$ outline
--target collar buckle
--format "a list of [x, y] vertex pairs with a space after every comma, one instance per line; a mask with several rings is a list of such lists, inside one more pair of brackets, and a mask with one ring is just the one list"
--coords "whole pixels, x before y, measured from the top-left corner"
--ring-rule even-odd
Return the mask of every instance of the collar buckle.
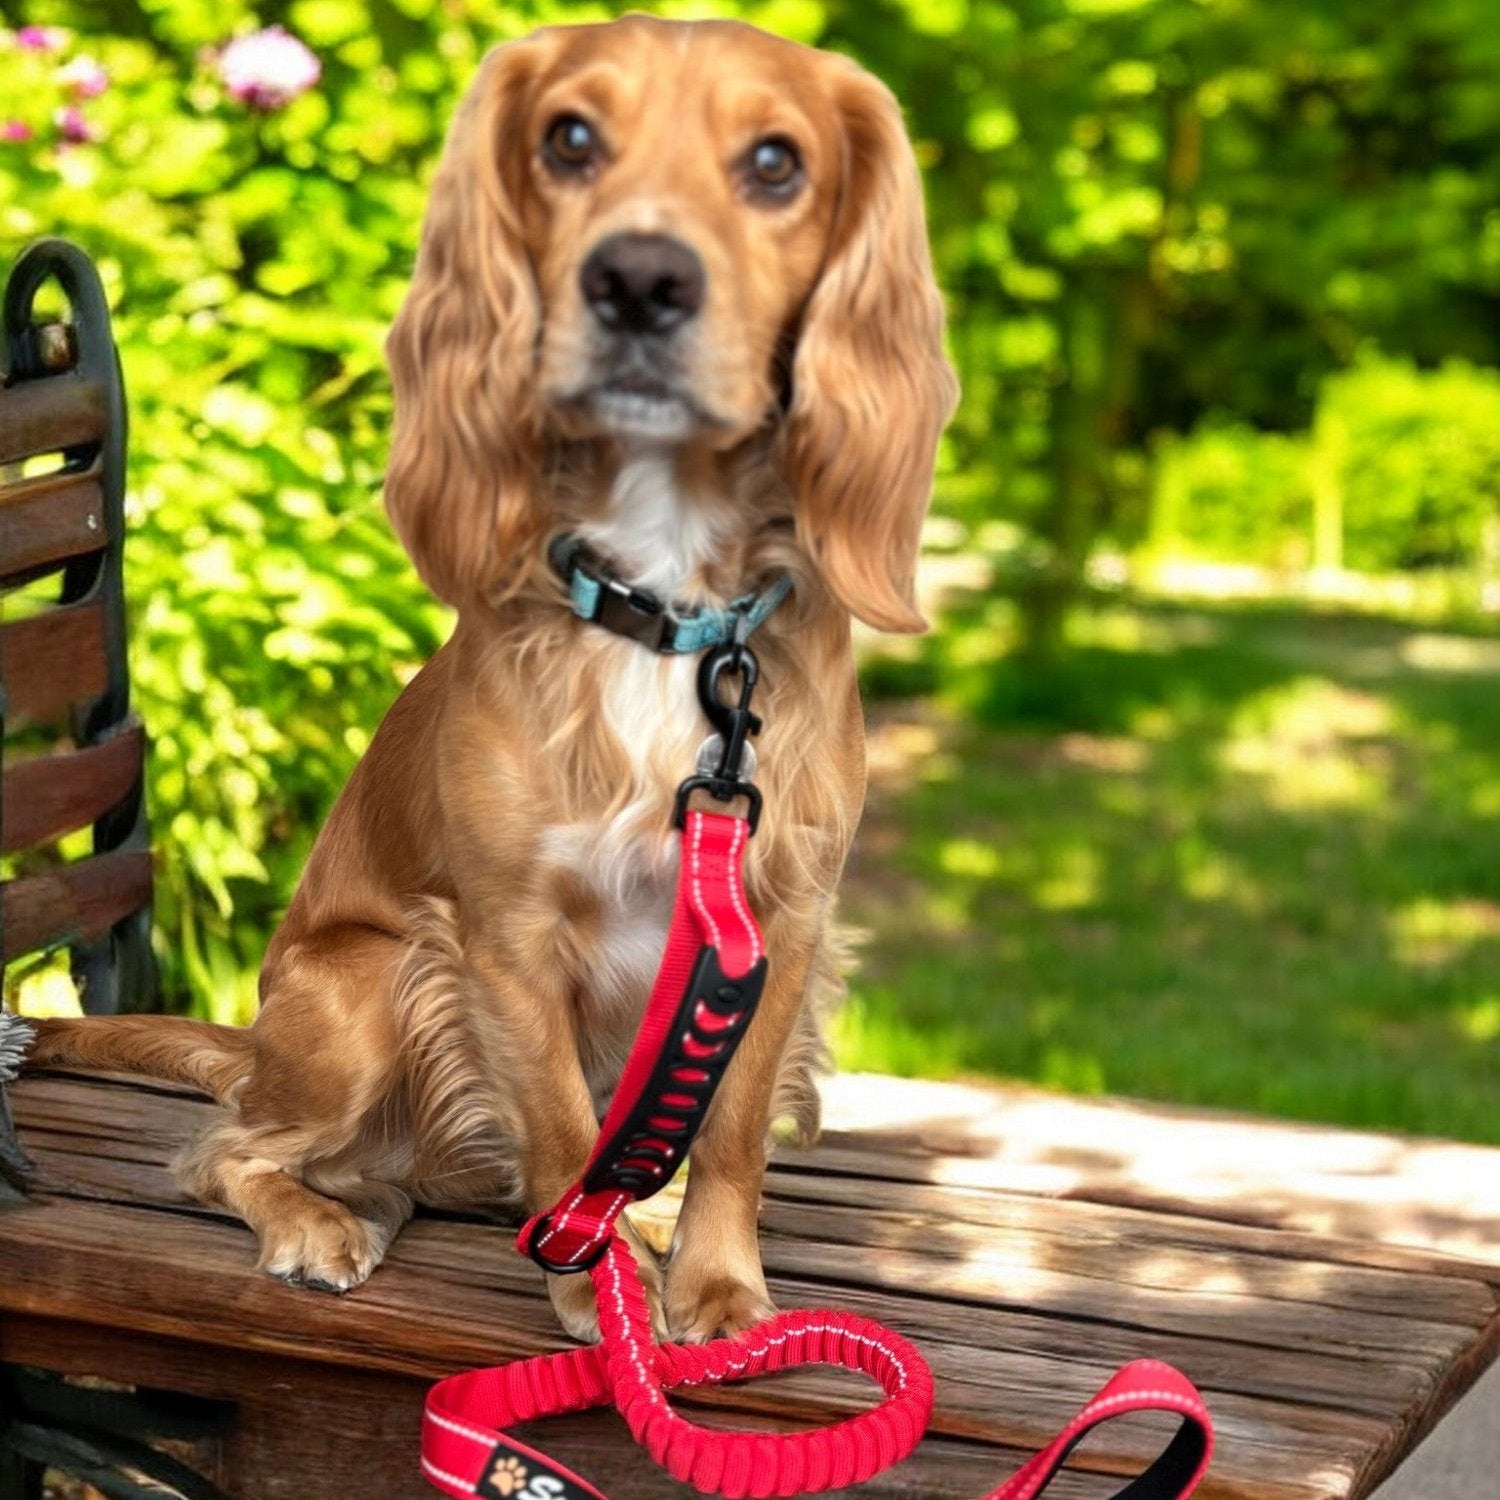
[[654, 650], [661, 651], [668, 640], [673, 621], [670, 613], [656, 597], [643, 591], [632, 588], [617, 578], [607, 574], [600, 579], [601, 587], [595, 621], [614, 633], [630, 638]]

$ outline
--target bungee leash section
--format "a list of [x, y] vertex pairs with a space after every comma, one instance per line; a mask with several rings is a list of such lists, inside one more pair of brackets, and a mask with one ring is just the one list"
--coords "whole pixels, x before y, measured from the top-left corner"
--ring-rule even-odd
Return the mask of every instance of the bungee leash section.
[[[758, 667], [740, 632], [738, 639], [706, 654], [698, 678], [699, 699], [717, 732], [678, 794], [675, 821], [681, 832], [681, 863], [666, 947], [641, 1026], [587, 1166], [557, 1204], [522, 1227], [516, 1246], [552, 1273], [588, 1272], [594, 1286], [602, 1343], [449, 1377], [429, 1391], [424, 1419], [422, 1469], [429, 1483], [450, 1496], [510, 1500], [607, 1500], [595, 1486], [506, 1432], [516, 1424], [612, 1404], [654, 1462], [700, 1492], [728, 1497], [791, 1497], [862, 1483], [911, 1453], [927, 1429], [935, 1400], [932, 1372], [909, 1340], [862, 1316], [819, 1309], [784, 1312], [737, 1336], [699, 1345], [657, 1344], [633, 1254], [614, 1226], [625, 1205], [658, 1192], [679, 1167], [760, 997], [766, 972], [764, 944], [744, 891], [742, 861], [760, 811], [760, 794], [741, 773], [748, 737], [761, 727], [749, 707]], [[1114, 1500], [1187, 1500], [1207, 1468], [1213, 1444], [1212, 1421], [1193, 1383], [1167, 1364], [1143, 1359], [1121, 1369], [1054, 1440], [983, 1500], [1037, 1500], [1078, 1442], [1103, 1421], [1142, 1411], [1175, 1413], [1182, 1423], [1159, 1457], [1120, 1490]], [[828, 1427], [777, 1435], [702, 1428], [673, 1411], [666, 1391], [729, 1382], [815, 1362], [862, 1372], [884, 1388], [882, 1403]], [[727, 804], [745, 797], [749, 816], [690, 809], [694, 790]], [[725, 674], [741, 680], [738, 704], [725, 704], [718, 685]]]

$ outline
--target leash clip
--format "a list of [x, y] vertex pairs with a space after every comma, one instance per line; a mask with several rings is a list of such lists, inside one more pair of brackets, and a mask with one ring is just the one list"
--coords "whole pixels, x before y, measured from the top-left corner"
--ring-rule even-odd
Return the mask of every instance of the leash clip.
[[[734, 641], [704, 653], [697, 674], [697, 692], [703, 712], [718, 733], [718, 763], [681, 783], [677, 794], [672, 826], [683, 828], [690, 794], [696, 790], [705, 791], [722, 803], [743, 795], [749, 802], [749, 830], [754, 835], [763, 805], [760, 792], [747, 777], [744, 767], [748, 750], [752, 763], [749, 769], [753, 775], [753, 750], [748, 744], [749, 737], [760, 732], [763, 722], [749, 707], [759, 676], [758, 659], [745, 641], [747, 616], [742, 612], [737, 620]], [[725, 702], [718, 685], [725, 674], [741, 679], [737, 702]]]

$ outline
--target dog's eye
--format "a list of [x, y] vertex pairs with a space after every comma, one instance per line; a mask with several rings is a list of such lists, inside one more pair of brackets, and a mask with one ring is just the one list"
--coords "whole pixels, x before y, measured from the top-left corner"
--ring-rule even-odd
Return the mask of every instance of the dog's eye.
[[796, 149], [789, 140], [779, 137], [769, 137], [757, 143], [751, 150], [748, 160], [749, 176], [754, 187], [775, 196], [784, 196], [790, 193], [800, 181], [801, 163]]
[[575, 115], [566, 114], [558, 117], [549, 126], [544, 144], [544, 151], [551, 165], [564, 172], [580, 172], [592, 165], [600, 154], [600, 143], [594, 130], [585, 120]]

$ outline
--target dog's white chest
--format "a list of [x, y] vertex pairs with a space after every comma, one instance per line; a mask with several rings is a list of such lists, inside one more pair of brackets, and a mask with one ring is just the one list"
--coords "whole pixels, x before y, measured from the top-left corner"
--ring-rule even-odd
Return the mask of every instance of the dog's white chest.
[[708, 730], [697, 701], [694, 679], [696, 657], [659, 657], [626, 640], [601, 642], [607, 673], [599, 707], [628, 762], [628, 801], [609, 817], [552, 828], [543, 838], [543, 859], [565, 869], [599, 899], [599, 922], [588, 984], [596, 1008], [637, 1014], [657, 968], [669, 925], [677, 868], [677, 837], [670, 825], [671, 794], [680, 781], [693, 773], [696, 749]]

